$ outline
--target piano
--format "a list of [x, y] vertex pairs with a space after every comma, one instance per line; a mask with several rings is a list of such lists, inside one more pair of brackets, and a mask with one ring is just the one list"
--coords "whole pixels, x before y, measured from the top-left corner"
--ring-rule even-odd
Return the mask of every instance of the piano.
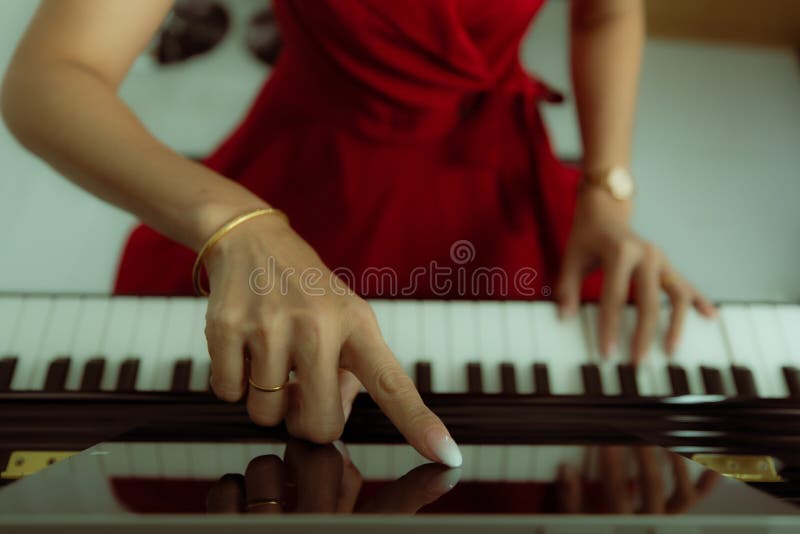
[[[672, 358], [665, 354], [659, 338], [644, 362], [636, 368], [632, 367], [623, 341], [620, 351], [605, 360], [596, 349], [596, 306], [585, 305], [578, 317], [559, 321], [554, 303], [523, 301], [371, 301], [387, 342], [422, 393], [445, 394], [668, 398], [690, 395], [710, 395], [731, 398], [800, 398], [800, 306], [775, 304], [722, 304], [719, 318], [711, 321], [689, 312], [681, 344]], [[209, 360], [204, 335], [205, 299], [189, 298], [115, 297], [58, 297], [13, 295], [0, 297], [0, 394], [19, 392], [78, 392], [86, 394], [150, 392], [179, 393], [208, 391]], [[620, 339], [626, 340], [634, 322], [635, 310], [627, 309]]]
[[[458, 442], [483, 465], [504, 466], [506, 476], [512, 459], [534, 445], [553, 455], [583, 446], [639, 446], [647, 442], [724, 469], [751, 469], [749, 483], [788, 502], [800, 503], [800, 306], [785, 304], [722, 304], [716, 321], [689, 312], [680, 346], [672, 358], [665, 355], [659, 338], [642, 364], [631, 367], [625, 345], [608, 359], [601, 357], [596, 344], [596, 306], [585, 305], [577, 317], [559, 321], [554, 303], [528, 301], [372, 301], [384, 336], [407, 372], [413, 377], [426, 403], [442, 418]], [[208, 389], [209, 362], [203, 332], [206, 300], [194, 298], [6, 295], [0, 297], [0, 462], [5, 484], [98, 443], [119, 443], [139, 451], [170, 449], [173, 458], [181, 458], [180, 448], [234, 442], [254, 450], [266, 441], [290, 439], [283, 427], [263, 428], [250, 423], [243, 405], [217, 401]], [[366, 393], [357, 398], [342, 439], [357, 451], [379, 445], [398, 446], [403, 439]], [[626, 310], [620, 339], [627, 339], [636, 315], [632, 308]], [[770, 478], [759, 470], [772, 465]], [[491, 462], [482, 452], [494, 450]], [[412, 464], [405, 450], [403, 465]]]

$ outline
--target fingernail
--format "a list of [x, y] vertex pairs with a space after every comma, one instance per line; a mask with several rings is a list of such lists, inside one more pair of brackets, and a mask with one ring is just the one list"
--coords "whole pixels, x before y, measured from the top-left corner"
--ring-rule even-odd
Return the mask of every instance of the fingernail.
[[436, 475], [428, 484], [428, 489], [431, 494], [438, 495], [442, 495], [450, 491], [460, 481], [461, 473], [461, 468], [451, 468]]
[[436, 428], [428, 432], [426, 437], [428, 447], [438, 459], [442, 463], [450, 467], [458, 467], [462, 465], [463, 460], [462, 455], [457, 445], [450, 435], [442, 428]]

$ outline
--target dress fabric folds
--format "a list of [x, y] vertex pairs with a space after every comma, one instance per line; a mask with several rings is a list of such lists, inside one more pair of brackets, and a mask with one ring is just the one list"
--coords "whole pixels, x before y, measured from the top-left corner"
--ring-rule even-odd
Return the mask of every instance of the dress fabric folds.
[[[242, 123], [205, 162], [207, 166], [240, 183], [289, 215], [292, 226], [355, 291], [366, 297], [517, 299], [550, 298], [573, 215], [578, 172], [556, 160], [537, 106], [544, 100], [555, 100], [556, 94], [521, 68], [519, 56], [520, 42], [544, 0], [403, 0], [275, 0], [274, 7], [283, 42], [279, 59]], [[122, 254], [115, 290], [117, 294], [192, 295], [191, 271], [194, 252], [141, 225], [132, 232]]]

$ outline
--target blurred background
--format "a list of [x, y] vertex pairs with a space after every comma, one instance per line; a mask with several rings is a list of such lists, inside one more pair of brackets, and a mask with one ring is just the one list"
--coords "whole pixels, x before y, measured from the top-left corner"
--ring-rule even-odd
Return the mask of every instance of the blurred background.
[[[635, 139], [633, 171], [639, 187], [634, 225], [642, 234], [662, 247], [683, 272], [714, 300], [800, 301], [800, 49], [800, 2], [795, 0], [648, 0], [648, 36], [643, 67]], [[103, 293], [110, 291], [121, 246], [134, 218], [87, 195], [21, 148], [4, 127], [0, 126], [0, 292]], [[181, 19], [167, 19], [167, 32], [137, 61], [122, 88], [121, 95], [156, 136], [181, 153], [200, 158], [212, 150], [238, 122], [268, 73], [275, 35], [268, 18], [261, 18], [254, 33], [251, 20], [266, 6], [266, 0], [218, 0], [227, 13], [227, 30], [220, 36], [211, 25], [198, 41], [217, 41], [210, 50], [177, 62], [190, 51], [181, 37]], [[525, 66], [568, 96], [564, 104], [543, 109], [556, 150], [564, 160], [580, 158], [580, 140], [568, 85], [568, 0], [550, 0], [527, 35], [522, 52]], [[28, 0], [3, 0], [0, 4], [0, 71], [4, 71], [16, 44], [38, 3]], [[247, 42], [261, 54], [260, 58], [248, 48]]]

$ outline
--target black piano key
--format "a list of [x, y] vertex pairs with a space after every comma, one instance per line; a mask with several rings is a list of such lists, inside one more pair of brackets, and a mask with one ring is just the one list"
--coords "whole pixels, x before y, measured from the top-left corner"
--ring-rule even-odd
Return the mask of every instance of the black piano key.
[[551, 393], [549, 381], [549, 374], [547, 366], [541, 363], [535, 363], [532, 368], [533, 372], [534, 392], [536, 395], [549, 396]]
[[503, 394], [512, 395], [517, 393], [516, 386], [515, 367], [510, 363], [500, 363], [501, 391]]
[[582, 379], [584, 387], [584, 393], [588, 396], [603, 396], [603, 389], [599, 369], [597, 365], [591, 364], [582, 364], [581, 369]]
[[173, 373], [171, 387], [171, 392], [185, 392], [189, 391], [190, 380], [192, 368], [192, 363], [191, 359], [180, 359], [175, 362], [173, 369]]
[[738, 395], [748, 397], [756, 397], [758, 396], [756, 387], [752, 373], [748, 368], [736, 365], [732, 365], [731, 370]]
[[717, 369], [712, 367], [701, 366], [701, 374], [702, 376], [706, 394], [713, 395], [724, 395], [724, 391], [721, 372]]
[[622, 396], [630, 398], [639, 396], [638, 388], [636, 380], [636, 368], [629, 364], [619, 364], [617, 368], [620, 384]]
[[690, 390], [686, 371], [682, 367], [675, 365], [669, 365], [668, 370], [673, 396], [690, 395]]
[[135, 391], [138, 372], [140, 361], [136, 358], [128, 358], [121, 364], [116, 386], [116, 391], [121, 392], [130, 392]]
[[0, 359], [0, 392], [9, 391], [17, 363], [17, 358], [12, 356], [7, 356]]
[[57, 392], [64, 391], [68, 372], [70, 365], [70, 359], [66, 357], [62, 357], [54, 360], [49, 365], [43, 389], [46, 392]]
[[483, 393], [483, 374], [481, 371], [481, 364], [477, 363], [467, 363], [467, 392], [472, 393]]
[[800, 369], [792, 366], [782, 366], [782, 371], [789, 393], [789, 397], [794, 398], [800, 398]]
[[84, 369], [80, 387], [80, 391], [85, 392], [99, 392], [105, 367], [105, 358], [93, 358], [86, 363]]
[[415, 366], [415, 380], [419, 393], [429, 393], [432, 391], [431, 380], [431, 364], [428, 362], [417, 362]]

